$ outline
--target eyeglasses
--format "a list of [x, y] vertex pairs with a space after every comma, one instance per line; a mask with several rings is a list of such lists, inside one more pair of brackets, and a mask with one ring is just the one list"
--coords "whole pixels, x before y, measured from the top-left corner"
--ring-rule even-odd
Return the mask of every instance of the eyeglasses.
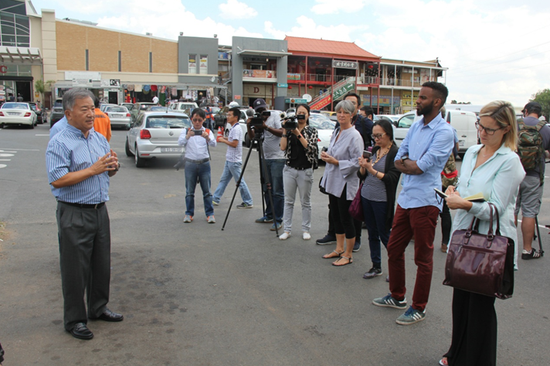
[[502, 129], [502, 127], [496, 128], [498, 129], [487, 128], [482, 125], [478, 122], [476, 122], [475, 125], [479, 132], [481, 132], [484, 130], [487, 135], [494, 135], [497, 130]]
[[385, 137], [386, 133], [381, 133], [383, 134], [373, 134], [371, 135], [373, 139], [381, 139], [384, 135]]

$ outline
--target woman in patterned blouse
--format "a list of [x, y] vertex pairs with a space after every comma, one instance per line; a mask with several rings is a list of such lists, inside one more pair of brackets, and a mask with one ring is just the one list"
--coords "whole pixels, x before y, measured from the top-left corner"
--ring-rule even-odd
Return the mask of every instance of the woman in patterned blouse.
[[318, 148], [317, 144], [318, 138], [318, 133], [316, 129], [308, 125], [310, 110], [309, 106], [305, 104], [300, 104], [297, 108], [298, 123], [297, 128], [291, 129], [286, 129], [281, 139], [280, 146], [285, 153], [286, 159], [286, 165], [283, 171], [284, 191], [285, 195], [283, 223], [284, 221], [284, 232], [279, 237], [280, 240], [287, 240], [291, 235], [293, 210], [297, 189], [299, 192], [302, 208], [302, 236], [303, 240], [310, 240], [311, 236], [309, 232], [311, 227], [311, 203], [310, 199], [313, 180], [313, 170], [318, 167]]

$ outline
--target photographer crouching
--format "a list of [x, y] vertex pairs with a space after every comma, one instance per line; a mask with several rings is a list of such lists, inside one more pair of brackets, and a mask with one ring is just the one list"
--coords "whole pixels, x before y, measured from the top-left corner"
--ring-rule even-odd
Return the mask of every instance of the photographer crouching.
[[287, 117], [283, 126], [285, 132], [281, 139], [280, 146], [281, 150], [285, 152], [286, 159], [286, 165], [283, 170], [284, 192], [285, 196], [284, 209], [284, 232], [279, 237], [280, 240], [287, 240], [291, 235], [293, 211], [297, 189], [299, 192], [302, 209], [302, 236], [303, 240], [310, 240], [311, 218], [311, 190], [313, 182], [313, 170], [318, 167], [318, 148], [317, 144], [318, 138], [318, 133], [316, 129], [308, 125], [310, 112], [310, 107], [306, 104], [300, 104], [297, 108], [295, 116]]
[[[263, 134], [263, 156], [267, 169], [268, 176], [264, 177], [263, 192], [266, 205], [266, 209], [264, 215], [255, 221], [258, 223], [273, 223], [271, 231], [279, 230], [282, 226], [284, 201], [283, 174], [283, 169], [285, 165], [284, 153], [280, 148], [280, 142], [283, 134], [283, 130], [280, 119], [280, 112], [267, 110], [267, 105], [264, 99], [259, 98], [253, 102], [253, 106], [256, 113], [261, 115], [263, 122], [262, 126], [250, 124], [253, 118], [247, 119], [247, 128], [248, 134], [253, 141], [257, 133]], [[271, 183], [272, 191], [273, 206], [272, 208], [268, 193], [267, 183]]]

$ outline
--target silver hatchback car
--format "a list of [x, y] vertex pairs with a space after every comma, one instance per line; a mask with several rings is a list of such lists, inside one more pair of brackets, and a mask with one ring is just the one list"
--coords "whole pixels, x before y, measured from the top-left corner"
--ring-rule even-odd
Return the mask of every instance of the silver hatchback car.
[[127, 134], [125, 150], [128, 157], [134, 157], [136, 167], [143, 167], [148, 160], [155, 158], [176, 158], [180, 156], [184, 148], [178, 145], [178, 139], [183, 129], [191, 127], [191, 122], [188, 116], [182, 113], [166, 112], [145, 111], [140, 113], [135, 123], [132, 124], [130, 129]]
[[113, 105], [109, 105], [104, 109], [104, 113], [110, 118], [111, 126], [112, 128], [117, 127], [128, 130], [131, 124], [131, 115], [128, 109], [124, 106]]

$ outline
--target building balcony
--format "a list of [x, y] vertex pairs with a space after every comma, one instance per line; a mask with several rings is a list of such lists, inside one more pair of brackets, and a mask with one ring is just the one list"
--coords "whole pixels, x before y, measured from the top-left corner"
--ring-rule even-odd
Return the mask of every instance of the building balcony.
[[381, 78], [380, 86], [385, 87], [389, 87], [389, 88], [393, 87], [416, 88], [420, 88], [423, 83], [430, 81], [437, 81], [437, 77], [425, 77], [421, 81], [419, 77], [412, 78], [408, 77], [406, 78]]
[[[287, 73], [287, 79], [288, 83], [293, 84], [304, 84], [306, 83], [314, 85], [321, 85], [332, 84], [334, 79], [334, 84], [335, 84], [342, 80], [346, 79], [350, 77], [349, 75], [337, 75], [323, 74], [315, 74], [293, 73]], [[372, 84], [377, 85], [379, 79], [376, 77], [367, 76], [365, 77], [359, 77], [359, 84]]]

